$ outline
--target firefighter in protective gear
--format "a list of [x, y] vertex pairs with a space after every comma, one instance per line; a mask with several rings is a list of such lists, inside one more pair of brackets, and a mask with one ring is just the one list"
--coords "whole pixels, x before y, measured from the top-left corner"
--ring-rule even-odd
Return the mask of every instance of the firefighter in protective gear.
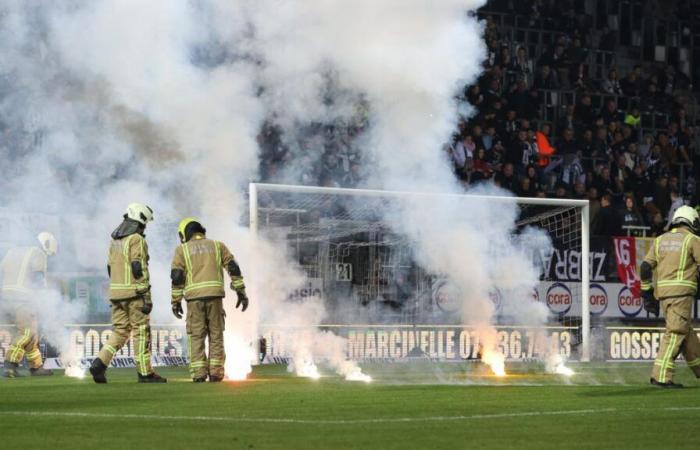
[[37, 300], [39, 290], [45, 289], [47, 285], [46, 277], [48, 257], [56, 253], [57, 249], [57, 241], [53, 234], [46, 232], [42, 232], [36, 237], [40, 245], [36, 246], [10, 249], [0, 264], [0, 269], [2, 281], [2, 299], [7, 310], [14, 314], [17, 335], [11, 344], [6, 355], [4, 376], [11, 379], [22, 375], [18, 372], [19, 364], [25, 356], [32, 376], [40, 376], [53, 375], [52, 371], [43, 368], [42, 358], [38, 345], [39, 340], [36, 310], [41, 307]]
[[[233, 256], [223, 243], [206, 238], [206, 231], [197, 219], [191, 217], [182, 220], [179, 225], [178, 232], [182, 244], [177, 247], [173, 258], [171, 271], [172, 287], [172, 307], [174, 315], [179, 319], [183, 316], [182, 299], [187, 302], [186, 326], [190, 359], [190, 373], [194, 382], [205, 382], [208, 376], [210, 382], [218, 382], [224, 379], [225, 354], [223, 337], [225, 316], [223, 305], [223, 297], [225, 296], [223, 270], [227, 271], [231, 279], [231, 288], [236, 292], [238, 299], [235, 308], [242, 307], [242, 312], [247, 309], [248, 301], [240, 268]], [[205, 341], [208, 337], [208, 358], [205, 352]]]
[[152, 309], [148, 264], [149, 260], [148, 249], [144, 234], [147, 223], [153, 220], [153, 212], [150, 207], [133, 202], [128, 207], [122, 223], [114, 230], [110, 247], [107, 267], [110, 278], [110, 301], [113, 331], [108, 341], [101, 349], [97, 357], [92, 363], [90, 371], [96, 383], [107, 383], [105, 372], [115, 354], [123, 347], [133, 332], [134, 336], [135, 354], [139, 383], [163, 383], [168, 381], [155, 373], [151, 365], [151, 335], [149, 315]]
[[[674, 213], [670, 231], [655, 239], [640, 268], [642, 296], [644, 301], [644, 308], [649, 312], [658, 316], [660, 308], [663, 311], [666, 329], [652, 370], [651, 383], [656, 386], [673, 388], [683, 386], [673, 382], [676, 358], [682, 353], [689, 368], [700, 379], [700, 341], [691, 325], [693, 305], [697, 289], [698, 271], [700, 264], [700, 238], [696, 234], [700, 229], [700, 218], [695, 210], [688, 206], [682, 206]], [[654, 289], [652, 281], [655, 272], [656, 284]]]

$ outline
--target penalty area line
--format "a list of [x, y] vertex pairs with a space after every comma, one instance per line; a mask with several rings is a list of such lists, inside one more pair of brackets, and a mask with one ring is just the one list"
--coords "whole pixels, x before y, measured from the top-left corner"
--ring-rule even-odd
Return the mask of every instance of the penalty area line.
[[[0, 411], [0, 416], [49, 417], [111, 419], [155, 420], [167, 421], [176, 420], [181, 421], [204, 422], [255, 423], [320, 425], [343, 425], [368, 424], [431, 422], [462, 421], [530, 417], [589, 415], [593, 414], [643, 411], [643, 409], [600, 408], [602, 409], [590, 409], [522, 412], [466, 415], [414, 417], [380, 418], [345, 419], [308, 419], [249, 417], [154, 415], [144, 414], [122, 414], [79, 412], [23, 411]], [[671, 412], [686, 411], [700, 411], [700, 407], [668, 407], [654, 410]]]

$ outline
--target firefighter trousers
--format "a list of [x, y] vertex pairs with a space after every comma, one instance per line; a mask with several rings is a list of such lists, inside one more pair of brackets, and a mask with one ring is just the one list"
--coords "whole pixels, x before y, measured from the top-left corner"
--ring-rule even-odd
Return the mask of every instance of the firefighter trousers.
[[[187, 301], [187, 308], [186, 329], [188, 337], [188, 346], [190, 362], [190, 373], [193, 378], [206, 378], [207, 376], [223, 378], [225, 361], [224, 339], [225, 315], [222, 298], [213, 298], [211, 299], [196, 299]], [[208, 337], [208, 357], [206, 353], [206, 342]]]
[[144, 305], [144, 298], [111, 301], [111, 316], [113, 331], [107, 342], [101, 349], [97, 357], [108, 367], [114, 356], [128, 341], [133, 330], [134, 338], [133, 344], [137, 370], [140, 375], [146, 376], [154, 373], [151, 363], [151, 333], [149, 316], [143, 313], [141, 309]]
[[38, 346], [38, 323], [36, 315], [32, 309], [27, 305], [19, 305], [16, 306], [15, 312], [14, 323], [16, 327], [17, 333], [8, 350], [5, 358], [9, 362], [19, 364], [25, 356], [26, 357], [29, 368], [39, 368], [43, 365], [41, 353]]
[[672, 382], [675, 369], [675, 361], [679, 354], [683, 355], [689, 368], [693, 371], [696, 377], [700, 378], [700, 341], [691, 324], [692, 318], [692, 308], [695, 300], [692, 296], [661, 299], [661, 307], [665, 320], [665, 332], [662, 338], [658, 354], [652, 370], [652, 378], [663, 383]]

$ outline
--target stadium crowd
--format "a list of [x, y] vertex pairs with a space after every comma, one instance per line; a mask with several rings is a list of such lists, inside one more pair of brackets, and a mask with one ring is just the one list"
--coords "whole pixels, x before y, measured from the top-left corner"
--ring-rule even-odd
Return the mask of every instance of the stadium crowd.
[[[467, 185], [489, 181], [520, 196], [590, 199], [593, 233], [600, 235], [619, 235], [639, 231], [633, 227], [649, 227], [647, 235], [661, 234], [676, 208], [684, 204], [697, 204], [694, 173], [700, 149], [696, 126], [689, 113], [686, 94], [692, 87], [689, 77], [667, 64], [636, 64], [621, 74], [613, 64], [599, 68], [597, 75], [589, 65], [591, 49], [614, 50], [617, 37], [607, 29], [597, 30], [591, 27], [590, 18], [572, 2], [523, 1], [516, 2], [538, 27], [555, 31], [555, 40], [537, 57], [530, 56], [526, 46], [504, 36], [491, 15], [484, 13], [488, 58], [479, 81], [466, 89], [464, 98], [475, 110], [474, 116], [460, 123], [459, 130], [447, 151], [454, 165], [456, 175]], [[493, 1], [491, 11], [499, 6]]]
[[[695, 105], [690, 78], [672, 65], [641, 61], [624, 69], [615, 65], [614, 53], [620, 32], [606, 28], [596, 29], [580, 1], [519, 0], [492, 0], [479, 14], [484, 21], [488, 56], [478, 82], [466, 88], [460, 100], [472, 106], [472, 114], [460, 122], [453, 141], [445, 146], [446, 155], [454, 166], [456, 176], [466, 185], [493, 183], [519, 196], [569, 198], [586, 198], [590, 200], [594, 235], [623, 235], [632, 227], [647, 227], [645, 235], [654, 236], [662, 232], [676, 208], [683, 204], [697, 204], [695, 181], [700, 141], [694, 121]], [[323, 125], [309, 130], [307, 140], [299, 146], [305, 148], [303, 182], [325, 186], [355, 187], [362, 176], [363, 164], [354, 139], [361, 132], [363, 125]], [[281, 142], [278, 130], [269, 125], [261, 135], [263, 175], [267, 180], [280, 181], [279, 171], [290, 159], [293, 150]], [[511, 39], [513, 33], [502, 33], [494, 17], [514, 14], [525, 19], [529, 28], [550, 31], [554, 37], [550, 45], [536, 47]], [[312, 161], [313, 145], [320, 147], [321, 160]], [[683, 2], [678, 2], [674, 15], [684, 15]], [[589, 63], [595, 59], [604, 61], [595, 67]], [[542, 152], [542, 145], [550, 148], [547, 156]]]

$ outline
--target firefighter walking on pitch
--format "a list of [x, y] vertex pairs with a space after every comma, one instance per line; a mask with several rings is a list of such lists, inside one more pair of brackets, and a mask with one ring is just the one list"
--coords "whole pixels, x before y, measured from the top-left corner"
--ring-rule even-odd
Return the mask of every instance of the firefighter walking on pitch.
[[107, 270], [110, 277], [110, 302], [113, 331], [108, 341], [101, 349], [97, 357], [91, 364], [90, 371], [96, 383], [106, 383], [106, 370], [115, 354], [125, 345], [133, 330], [134, 334], [135, 355], [139, 383], [164, 383], [168, 381], [155, 373], [151, 365], [151, 335], [149, 315], [152, 309], [150, 293], [150, 280], [148, 267], [149, 257], [144, 233], [147, 223], [153, 220], [153, 211], [149, 206], [133, 202], [128, 207], [123, 221], [111, 235], [112, 239], [109, 251]]
[[16, 335], [5, 356], [5, 364], [4, 377], [11, 378], [21, 376], [18, 370], [19, 364], [25, 356], [32, 376], [40, 376], [53, 375], [52, 371], [43, 368], [42, 356], [38, 346], [39, 340], [38, 330], [37, 309], [41, 307], [39, 291], [47, 288], [47, 268], [48, 256], [54, 255], [57, 250], [57, 241], [53, 234], [45, 231], [36, 236], [41, 246], [23, 247], [10, 249], [0, 264], [0, 276], [2, 280], [2, 299], [4, 309], [14, 317], [14, 323], [16, 327]]
[[[681, 206], [674, 214], [671, 225], [671, 230], [656, 239], [640, 267], [642, 296], [645, 310], [658, 316], [661, 309], [665, 318], [665, 330], [651, 374], [651, 384], [661, 387], [672, 388], [680, 388], [681, 384], [674, 383], [675, 361], [679, 354], [683, 354], [687, 364], [697, 378], [700, 378], [700, 341], [692, 327], [692, 310], [696, 295], [700, 260], [700, 238], [696, 235], [700, 230], [700, 218], [696, 210], [688, 206]], [[655, 290], [652, 282], [655, 274]]]
[[[225, 268], [231, 279], [231, 287], [237, 294], [236, 308], [241, 307], [244, 312], [249, 305], [240, 268], [230, 251], [222, 242], [206, 239], [206, 231], [197, 219], [191, 217], [182, 220], [177, 230], [182, 244], [177, 247], [173, 258], [171, 271], [172, 289], [172, 311], [179, 320], [183, 315], [182, 300], [187, 301], [186, 326], [190, 364], [190, 373], [194, 382], [205, 382], [208, 376], [210, 382], [218, 382], [224, 379], [225, 354], [223, 337], [225, 318], [223, 299], [225, 295], [223, 271]], [[205, 341], [208, 337], [209, 356], [205, 351]]]

